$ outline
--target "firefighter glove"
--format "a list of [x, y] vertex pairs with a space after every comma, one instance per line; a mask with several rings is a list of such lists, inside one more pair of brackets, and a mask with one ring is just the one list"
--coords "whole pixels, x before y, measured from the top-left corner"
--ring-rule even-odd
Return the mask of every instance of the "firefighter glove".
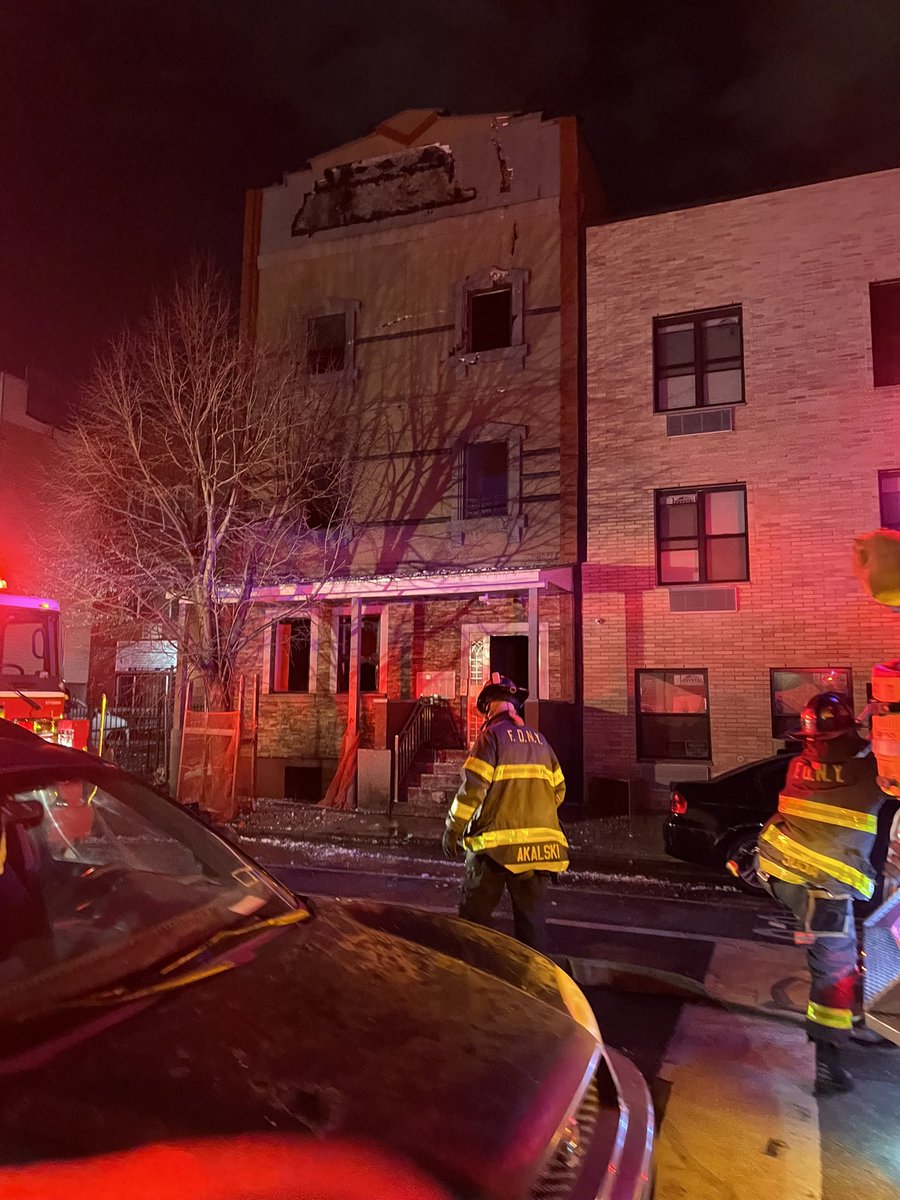
[[444, 830], [442, 841], [442, 847], [445, 858], [452, 859], [457, 857], [458, 853], [459, 833], [455, 830], [449, 827]]

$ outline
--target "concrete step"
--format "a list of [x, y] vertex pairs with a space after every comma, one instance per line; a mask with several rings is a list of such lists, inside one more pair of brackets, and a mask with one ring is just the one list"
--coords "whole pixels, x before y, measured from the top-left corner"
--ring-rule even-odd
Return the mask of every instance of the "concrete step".
[[452, 763], [460, 766], [468, 756], [468, 750], [459, 748], [450, 749], [444, 748], [440, 748], [433, 751], [435, 761], [443, 763]]
[[455, 789], [448, 791], [443, 789], [419, 786], [409, 788], [405, 803], [409, 805], [424, 806], [434, 809], [439, 808], [446, 812], [455, 794]]
[[449, 804], [437, 803], [429, 799], [421, 799], [417, 800], [410, 800], [395, 806], [394, 812], [396, 816], [408, 815], [418, 817], [428, 817], [440, 822], [444, 822], [449, 808]]
[[436, 760], [422, 769], [440, 777], [459, 781], [462, 765], [461, 763]]
[[461, 781], [456, 777], [440, 774], [425, 773], [420, 778], [418, 786], [427, 791], [441, 791], [451, 796], [455, 794]]

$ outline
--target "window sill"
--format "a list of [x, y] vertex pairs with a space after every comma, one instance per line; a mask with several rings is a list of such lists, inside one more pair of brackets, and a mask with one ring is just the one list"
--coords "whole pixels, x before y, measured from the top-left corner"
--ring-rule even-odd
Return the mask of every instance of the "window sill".
[[480, 351], [458, 351], [452, 355], [458, 378], [465, 378], [469, 369], [480, 364], [509, 363], [513, 369], [524, 369], [524, 360], [530, 350], [526, 342], [516, 345]]
[[308, 690], [302, 691], [277, 691], [271, 689], [262, 694], [272, 697], [281, 698], [308, 699], [316, 699], [316, 693]]
[[680, 407], [674, 407], [665, 409], [656, 407], [653, 410], [655, 415], [668, 415], [696, 412], [716, 411], [726, 409], [732, 409], [740, 407], [746, 407], [746, 400], [732, 401], [715, 404], [701, 405], [691, 405]]

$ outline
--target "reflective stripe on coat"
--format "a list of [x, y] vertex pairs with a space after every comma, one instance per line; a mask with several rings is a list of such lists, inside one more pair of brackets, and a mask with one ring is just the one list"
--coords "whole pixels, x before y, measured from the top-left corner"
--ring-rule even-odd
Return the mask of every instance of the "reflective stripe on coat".
[[568, 868], [568, 848], [556, 812], [565, 797], [564, 776], [554, 752], [544, 735], [524, 724], [517, 724], [506, 713], [486, 723], [462, 768], [462, 782], [447, 816], [447, 827], [464, 834], [462, 843], [467, 851], [486, 854], [513, 872], [540, 870], [559, 872]]

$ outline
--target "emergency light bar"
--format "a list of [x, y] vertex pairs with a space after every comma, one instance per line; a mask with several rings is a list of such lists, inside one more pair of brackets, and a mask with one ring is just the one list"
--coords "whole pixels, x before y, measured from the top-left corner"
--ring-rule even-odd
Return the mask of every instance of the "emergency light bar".
[[13, 595], [3, 590], [0, 594], [0, 607], [10, 607], [60, 612], [60, 607], [58, 601], [41, 597]]

